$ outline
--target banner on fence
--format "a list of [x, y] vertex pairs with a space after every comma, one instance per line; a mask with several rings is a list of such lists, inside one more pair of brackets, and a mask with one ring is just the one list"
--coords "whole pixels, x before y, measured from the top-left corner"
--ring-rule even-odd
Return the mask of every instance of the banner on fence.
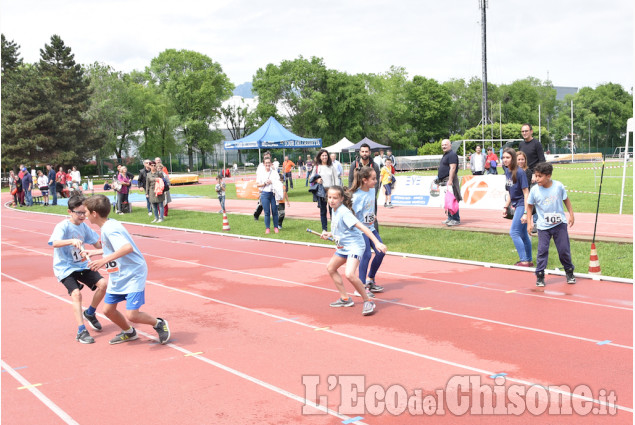
[[256, 180], [249, 180], [247, 181], [239, 181], [235, 183], [237, 197], [243, 199], [259, 199], [260, 193], [256, 184]]
[[[505, 203], [505, 175], [485, 175], [483, 176], [462, 176], [461, 181], [461, 192], [463, 199], [460, 203], [460, 208], [489, 209], [502, 209]], [[436, 177], [432, 176], [396, 176], [396, 182], [392, 192], [391, 202], [395, 206], [415, 206], [443, 208], [444, 203], [445, 187], [441, 187], [439, 191], [431, 191], [431, 187]], [[381, 187], [377, 205], [382, 205], [385, 201], [385, 192]]]

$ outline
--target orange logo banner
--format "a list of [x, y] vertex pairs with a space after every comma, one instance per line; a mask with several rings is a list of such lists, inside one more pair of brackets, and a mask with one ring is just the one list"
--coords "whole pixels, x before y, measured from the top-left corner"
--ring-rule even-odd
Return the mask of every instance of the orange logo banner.
[[257, 187], [255, 180], [251, 180], [245, 181], [236, 182], [235, 187], [236, 185], [236, 193], [238, 198], [247, 199], [259, 199], [260, 193]]

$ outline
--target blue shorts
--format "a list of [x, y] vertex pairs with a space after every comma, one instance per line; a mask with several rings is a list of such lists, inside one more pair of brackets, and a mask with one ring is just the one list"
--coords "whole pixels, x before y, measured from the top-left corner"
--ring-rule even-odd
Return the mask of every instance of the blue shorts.
[[342, 250], [337, 250], [334, 254], [342, 258], [351, 258], [359, 260], [361, 260], [361, 255], [354, 254], [352, 253], [348, 253]]
[[126, 310], [138, 310], [145, 302], [145, 291], [141, 291], [128, 294], [118, 294], [106, 293], [104, 300], [105, 304], [116, 304], [122, 301], [126, 300]]
[[391, 195], [392, 187], [390, 183], [384, 185], [385, 193], [387, 195]]

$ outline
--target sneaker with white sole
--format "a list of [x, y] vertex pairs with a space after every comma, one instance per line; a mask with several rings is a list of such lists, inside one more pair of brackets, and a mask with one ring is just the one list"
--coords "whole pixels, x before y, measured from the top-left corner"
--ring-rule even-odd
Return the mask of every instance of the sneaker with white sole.
[[152, 220], [151, 223], [156, 223], [158, 220], [156, 218]]
[[166, 344], [167, 342], [170, 338], [170, 332], [167, 321], [161, 318], [157, 318], [158, 322], [157, 326], [153, 327], [158, 334], [159, 338], [159, 342], [162, 344]]
[[165, 219], [161, 219], [157, 220], [157, 223], [163, 222], [164, 220]]
[[330, 304], [331, 307], [350, 307], [354, 306], [354, 302], [349, 298], [345, 300], [340, 298], [337, 301]]
[[76, 340], [81, 343], [86, 344], [90, 344], [95, 342], [94, 338], [92, 337], [86, 329], [83, 330], [76, 335]]
[[365, 301], [363, 307], [362, 315], [367, 316], [373, 314], [375, 310], [375, 303], [371, 301]]
[[375, 279], [367, 278], [366, 281], [366, 286], [368, 290], [372, 293], [380, 293], [384, 291], [384, 287], [376, 284], [374, 280]]
[[122, 331], [121, 333], [117, 334], [114, 338], [109, 341], [110, 344], [117, 344], [127, 342], [138, 339], [138, 336], [134, 327], [131, 333], [126, 333]]
[[446, 220], [442, 221], [442, 224], [446, 224], [446, 225], [451, 221], [448, 217]]
[[544, 287], [545, 286], [545, 282], [544, 273], [539, 273], [541, 274], [537, 274], [536, 286], [540, 287]]
[[93, 329], [97, 331], [101, 331], [102, 330], [102, 326], [96, 317], [96, 315], [88, 315], [86, 311], [83, 312], [83, 317], [87, 320], [89, 324]]
[[450, 220], [446, 225], [451, 227], [452, 226], [456, 226], [460, 225], [460, 222], [455, 220]]
[[573, 273], [573, 270], [569, 271], [565, 270], [566, 276], [566, 282], [569, 284], [574, 284], [576, 283], [576, 279]]
[[[374, 294], [367, 289], [366, 292], [367, 296], [371, 298], [375, 298], [375, 294]], [[361, 295], [356, 289], [354, 292], [354, 296], [361, 297]]]

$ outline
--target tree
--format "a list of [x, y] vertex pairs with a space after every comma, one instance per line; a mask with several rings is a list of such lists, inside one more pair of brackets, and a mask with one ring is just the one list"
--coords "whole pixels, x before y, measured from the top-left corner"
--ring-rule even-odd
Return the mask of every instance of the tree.
[[[479, 78], [473, 77], [467, 82], [462, 79], [452, 79], [442, 84], [448, 89], [452, 100], [452, 104], [449, 117], [448, 126], [449, 134], [462, 134], [468, 129], [479, 124], [482, 118], [481, 104], [482, 102], [482, 83]], [[490, 100], [496, 97], [496, 89], [495, 85], [488, 83], [488, 91]]]
[[19, 55], [20, 46], [13, 41], [7, 41], [4, 34], [1, 34], [1, 54], [2, 68], [1, 66], [2, 77], [9, 76], [17, 71], [19, 67], [23, 64], [23, 60]]
[[318, 114], [319, 118], [316, 124], [318, 134], [330, 145], [335, 143], [344, 137], [348, 137], [354, 140], [362, 139], [364, 135], [365, 112], [369, 101], [369, 97], [365, 87], [364, 81], [361, 76], [348, 74], [333, 70], [328, 70], [326, 80], [326, 91], [324, 95], [322, 105]]
[[538, 125], [539, 121], [538, 113], [539, 105], [541, 110], [541, 123], [554, 114], [556, 101], [556, 91], [549, 80], [544, 82], [531, 76], [525, 79], [515, 81], [508, 85], [501, 85], [500, 89], [501, 94], [503, 122], [526, 122], [534, 125]]
[[99, 148], [102, 142], [94, 132], [94, 123], [90, 122], [87, 114], [90, 104], [90, 94], [89, 83], [81, 66], [76, 64], [70, 47], [67, 47], [59, 36], [53, 34], [50, 45], [46, 45], [40, 51], [40, 60], [38, 66], [40, 77], [44, 79], [51, 90], [47, 92], [46, 107], [52, 118], [45, 125], [41, 122], [40, 127], [43, 138], [38, 144], [39, 152], [43, 158], [65, 165], [75, 165], [86, 160], [89, 156]]
[[220, 65], [207, 56], [193, 51], [168, 49], [152, 60], [148, 72], [153, 82], [157, 84], [160, 91], [166, 95], [174, 108], [178, 117], [188, 154], [190, 168], [193, 168], [193, 148], [198, 147], [204, 149], [208, 147], [210, 132], [201, 132], [200, 129], [205, 125], [208, 129], [220, 114], [221, 102], [230, 97], [233, 85], [223, 72]]
[[408, 108], [409, 121], [413, 128], [418, 139], [419, 143], [423, 144], [440, 137], [447, 136], [448, 120], [450, 115], [451, 105], [451, 99], [449, 94], [447, 88], [440, 84], [435, 79], [430, 79], [420, 76], [415, 76], [412, 81], [407, 84], [407, 93], [406, 100]]

